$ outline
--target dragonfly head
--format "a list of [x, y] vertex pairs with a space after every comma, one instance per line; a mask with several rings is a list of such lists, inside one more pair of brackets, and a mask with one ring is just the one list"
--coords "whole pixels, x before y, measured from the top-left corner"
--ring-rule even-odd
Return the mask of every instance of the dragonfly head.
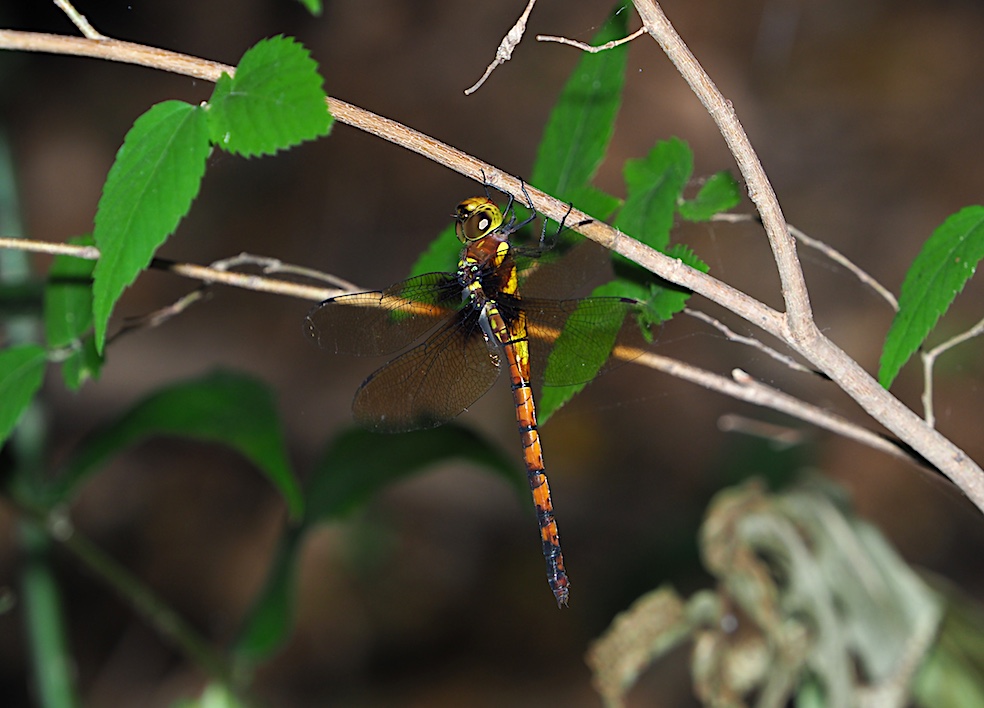
[[463, 243], [475, 242], [483, 238], [500, 227], [503, 222], [503, 216], [497, 205], [490, 199], [486, 197], [471, 197], [461, 202], [457, 207], [454, 215], [457, 238]]

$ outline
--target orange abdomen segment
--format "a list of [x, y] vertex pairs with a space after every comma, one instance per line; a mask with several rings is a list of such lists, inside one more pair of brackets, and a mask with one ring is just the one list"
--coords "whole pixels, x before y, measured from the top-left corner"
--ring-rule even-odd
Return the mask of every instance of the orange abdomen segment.
[[505, 324], [500, 314], [494, 307], [489, 307], [489, 323], [505, 352], [516, 411], [516, 416], [523, 447], [523, 456], [541, 535], [542, 548], [546, 564], [548, 582], [559, 606], [567, 606], [570, 584], [565, 570], [558, 529], [555, 519], [549, 485], [545, 472], [532, 391], [530, 384], [530, 372], [525, 323], [521, 320], [513, 325], [512, 332]]

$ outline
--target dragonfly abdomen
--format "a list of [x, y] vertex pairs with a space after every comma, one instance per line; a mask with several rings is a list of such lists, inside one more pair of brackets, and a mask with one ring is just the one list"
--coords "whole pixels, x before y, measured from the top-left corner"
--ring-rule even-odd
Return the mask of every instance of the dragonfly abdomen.
[[549, 485], [546, 475], [536, 418], [535, 406], [530, 380], [529, 348], [525, 319], [522, 315], [507, 325], [494, 301], [489, 300], [485, 306], [489, 324], [506, 357], [516, 412], [516, 417], [523, 448], [523, 456], [541, 535], [543, 553], [546, 563], [548, 582], [559, 606], [567, 606], [570, 585], [565, 568]]
[[567, 606], [570, 584], [566, 572], [560, 544], [559, 531], [554, 515], [552, 500], [548, 481], [545, 472], [542, 452], [531, 391], [528, 380], [518, 386], [514, 385], [513, 390], [518, 425], [523, 447], [524, 462], [536, 512], [538, 525], [540, 529], [543, 553], [546, 563], [548, 582], [554, 594], [559, 606]]

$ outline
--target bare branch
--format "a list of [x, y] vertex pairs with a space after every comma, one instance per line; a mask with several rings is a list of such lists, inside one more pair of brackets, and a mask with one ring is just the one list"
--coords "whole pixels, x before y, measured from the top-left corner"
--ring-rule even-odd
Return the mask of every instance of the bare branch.
[[[207, 283], [217, 283], [260, 292], [265, 292], [316, 301], [321, 301], [345, 293], [349, 288], [325, 289], [243, 273], [231, 272], [226, 270], [206, 267], [194, 264], [172, 262], [164, 259], [154, 258], [149, 267]], [[97, 260], [101, 255], [98, 248], [91, 246], [77, 246], [15, 238], [0, 238], [0, 248], [9, 248], [32, 252], [51, 253], [73, 256], [85, 260]]]
[[476, 91], [483, 85], [494, 69], [511, 59], [512, 52], [522, 39], [525, 33], [527, 20], [537, 0], [529, 0], [527, 7], [515, 24], [503, 38], [496, 52], [495, 59], [488, 66], [482, 77], [473, 85], [464, 91], [465, 95], [470, 95]]
[[871, 416], [911, 446], [951, 479], [975, 504], [979, 510], [984, 511], [984, 471], [965, 452], [925, 423], [922, 419], [885, 389], [853, 359], [819, 331], [813, 318], [805, 283], [795, 248], [773, 188], [730, 102], [725, 99], [674, 29], [655, 0], [633, 0], [646, 29], [655, 39], [708, 111], [732, 153], [745, 180], [749, 195], [761, 218], [778, 268], [786, 310], [781, 323], [781, 338], [834, 381]]
[[803, 401], [783, 392], [756, 381], [741, 369], [732, 370], [733, 380], [677, 360], [649, 352], [645, 352], [631, 361], [668, 374], [745, 402], [779, 411], [791, 416], [891, 455], [912, 462], [913, 458], [898, 446], [879, 435], [840, 416]]
[[936, 359], [950, 349], [964, 342], [981, 335], [984, 331], [984, 318], [970, 329], [953, 337], [928, 351], [921, 352], [921, 357], [923, 362], [924, 388], [922, 399], [926, 423], [931, 427], [935, 427], [935, 420], [933, 398], [933, 371]]
[[[791, 224], [786, 224], [790, 234], [801, 243], [818, 251], [834, 262], [840, 265], [852, 273], [863, 284], [868, 286], [884, 299], [894, 310], [898, 312], [898, 303], [895, 295], [873, 277], [837, 250], [828, 244], [818, 239], [813, 238], [800, 229]], [[732, 223], [741, 223], [754, 221], [750, 214], [721, 213], [713, 216], [712, 221]]]
[[[666, 279], [706, 297], [780, 338], [786, 337], [784, 318], [781, 314], [733, 287], [637, 241], [579, 210], [570, 210], [569, 205], [529, 185], [524, 186], [536, 203], [538, 212], [558, 222], [566, 217], [579, 233], [624, 256]], [[79, 38], [0, 29], [0, 48], [85, 56], [145, 66], [215, 82], [222, 73], [234, 74], [234, 67], [147, 46], [112, 40], [95, 42]], [[337, 120], [410, 150], [482, 183], [487, 183], [517, 198], [523, 197], [521, 180], [446, 144], [403, 125], [337, 99], [328, 98], [329, 110]]]
[[39, 241], [14, 237], [0, 237], [0, 248], [7, 248], [24, 251], [57, 255], [67, 255], [86, 260], [97, 260], [101, 256], [99, 249], [94, 246], [85, 246]]
[[596, 53], [609, 50], [635, 39], [645, 33], [645, 27], [641, 27], [630, 35], [618, 40], [613, 40], [598, 46], [593, 46], [574, 40], [568, 38], [550, 35], [536, 35], [537, 41], [546, 42], [554, 42], [572, 46], [589, 53]]
[[782, 292], [786, 307], [786, 324], [789, 329], [789, 335], [808, 342], [819, 335], [813, 320], [808, 293], [796, 252], [795, 243], [789, 233], [779, 204], [771, 184], [743, 127], [737, 118], [732, 103], [724, 97], [668, 20], [655, 0], [635, 0], [635, 5], [644, 26], [657, 42], [703, 104], [720, 131], [734, 157], [745, 180], [749, 195], [760, 215], [773, 252], [782, 285]]
[[285, 263], [278, 259], [270, 257], [260, 256], [243, 252], [236, 256], [213, 262], [210, 267], [223, 271], [227, 271], [232, 268], [247, 265], [255, 265], [262, 268], [264, 274], [280, 273], [293, 275], [328, 283], [335, 287], [345, 291], [357, 291], [358, 287], [350, 282], [332, 274], [301, 266]]
[[734, 432], [756, 437], [771, 441], [782, 448], [786, 448], [806, 443], [813, 437], [804, 429], [793, 428], [766, 422], [735, 414], [725, 414], [718, 419], [718, 428], [723, 432]]
[[738, 334], [718, 320], [703, 312], [689, 308], [685, 308], [684, 313], [706, 323], [719, 330], [728, 340], [743, 344], [757, 349], [788, 367], [796, 371], [804, 373], [817, 374], [814, 370], [801, 364], [790, 357], [775, 350], [756, 339]]
[[108, 38], [98, 32], [87, 20], [82, 14], [78, 12], [68, 0], [54, 0], [55, 5], [68, 15], [71, 20], [86, 38], [93, 40], [103, 40]]
[[107, 345], [116, 341], [122, 336], [139, 330], [158, 327], [188, 309], [193, 305], [204, 300], [207, 296], [208, 285], [204, 284], [183, 296], [172, 304], [138, 317], [126, 318], [121, 328], [107, 338]]

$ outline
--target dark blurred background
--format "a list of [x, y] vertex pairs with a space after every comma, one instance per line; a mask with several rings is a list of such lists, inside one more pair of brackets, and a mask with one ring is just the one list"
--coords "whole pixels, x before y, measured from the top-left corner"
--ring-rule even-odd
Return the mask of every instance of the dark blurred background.
[[[687, 594], [711, 581], [700, 568], [694, 535], [712, 494], [751, 474], [785, 480], [812, 469], [839, 481], [910, 562], [938, 571], [980, 599], [984, 522], [960, 494], [909, 465], [847, 441], [638, 367], [626, 366], [598, 381], [541, 430], [573, 591], [570, 609], [557, 612], [544, 580], [531, 504], [496, 477], [474, 468], [445, 466], [388, 489], [350, 523], [323, 528], [308, 539], [300, 572], [299, 623], [290, 645], [257, 676], [257, 693], [271, 705], [599, 705], [582, 658], [589, 641], [638, 595], [667, 581]], [[984, 7], [975, 2], [843, 1], [671, 2], [664, 9], [736, 110], [764, 163], [790, 222], [839, 249], [895, 292], [921, 244], [946, 216], [981, 199], [984, 182]], [[528, 175], [545, 119], [579, 53], [569, 47], [534, 42], [537, 32], [589, 40], [610, 10], [606, 3], [540, 0], [525, 41], [476, 95], [465, 97], [526, 3], [437, 0], [329, 0], [320, 19], [289, 0], [77, 2], [96, 28], [110, 36], [233, 64], [260, 37], [293, 34], [313, 52], [332, 95], [411, 126], [517, 175]], [[216, 153], [192, 212], [159, 255], [201, 264], [247, 251], [327, 271], [369, 288], [402, 278], [459, 201], [481, 187], [427, 160], [338, 123], [330, 137], [273, 158], [247, 160]], [[71, 512], [78, 526], [220, 644], [229, 641], [261, 582], [285, 518], [283, 504], [259, 473], [235, 455], [204, 444], [158, 440], [131, 449], [92, 482]], [[248, 371], [265, 380], [277, 394], [293, 458], [302, 476], [328, 437], [350, 421], [349, 404], [358, 384], [379, 362], [326, 356], [307, 345], [300, 328], [310, 302], [218, 288], [211, 300], [162, 327], [125, 337], [112, 347], [102, 378], [74, 396], [48, 377], [53, 465], [88, 432], [160, 385], [221, 367]], [[0, 124], [15, 154], [26, 234], [56, 242], [90, 230], [102, 183], [129, 124], [152, 104], [166, 99], [205, 100], [211, 84], [90, 58], [0, 53]], [[86, 706], [161, 705], [193, 693], [204, 679], [106, 588], [63, 557], [58, 564]], [[610, 153], [595, 183], [622, 197], [621, 165], [670, 135], [684, 138], [695, 150], [697, 177], [735, 167], [711, 121], [651, 39], [633, 42], [623, 104]], [[665, 326], [658, 351], [727, 374], [733, 367], [868, 425], [865, 415], [833, 386], [790, 371], [698, 323], [680, 320]], [[825, 332], [873, 372], [891, 310], [841, 268], [801, 248], [816, 315]], [[781, 302], [766, 239], [754, 225], [680, 226], [674, 237], [691, 245], [717, 276], [777, 307]], [[974, 458], [982, 461], [980, 346], [974, 342], [942, 360], [936, 382], [938, 427]], [[27, 660], [19, 610], [0, 616], [0, 704], [25, 704]], [[691, 705], [685, 650], [653, 668], [632, 696], [637, 705]], [[501, 385], [460, 419], [520, 458], [507, 387]], [[120, 301], [116, 316], [146, 314], [190, 290], [195, 283], [150, 271]], [[725, 412], [803, 428], [806, 444], [785, 450], [717, 429]], [[75, 30], [53, 4], [21, 1], [0, 6], [1, 27], [71, 34]], [[952, 335], [980, 319], [983, 288], [972, 281], [941, 327]], [[17, 560], [12, 516], [0, 510], [0, 585], [13, 582]], [[893, 390], [919, 411], [920, 373], [910, 364]], [[757, 336], [714, 306], [695, 298], [691, 304]]]

